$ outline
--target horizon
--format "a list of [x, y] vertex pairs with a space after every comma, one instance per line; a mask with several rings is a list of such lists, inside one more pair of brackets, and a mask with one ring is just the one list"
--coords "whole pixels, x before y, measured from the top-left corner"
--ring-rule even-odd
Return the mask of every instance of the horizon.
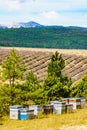
[[65, 25], [55, 25], [57, 24], [53, 25], [42, 25], [42, 24], [35, 21], [28, 21], [26, 22], [22, 21], [20, 22], [13, 22], [2, 24], [0, 22], [0, 26], [6, 26], [8, 28], [12, 28], [10, 27], [17, 28], [15, 27], [19, 28], [22, 27], [18, 24], [23, 23], [24, 24], [32, 22], [39, 24], [44, 27], [48, 27], [46, 26], [50, 27], [53, 26], [56, 27], [54, 26], [63, 27], [72, 27], [83, 28], [87, 28], [87, 27], [81, 26], [76, 25], [78, 26], [71, 25], [69, 26], [70, 25], [63, 26]]
[[18, 23], [23, 22], [25, 23], [29, 21], [34, 21], [41, 24], [42, 25], [51, 26], [49, 25], [56, 26], [54, 25], [61, 26], [74, 26], [83, 27], [87, 27], [87, 0], [50, 0], [50, 3], [49, 0], [4, 0], [6, 1], [0, 0], [0, 22], [1, 26], [3, 23], [4, 25], [7, 24]]

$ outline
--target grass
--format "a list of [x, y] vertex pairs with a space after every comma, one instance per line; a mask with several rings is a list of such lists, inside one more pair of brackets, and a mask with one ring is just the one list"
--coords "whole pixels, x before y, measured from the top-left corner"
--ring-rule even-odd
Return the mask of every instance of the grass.
[[[80, 130], [80, 128], [81, 126], [81, 130], [86, 130], [87, 128], [87, 106], [86, 108], [73, 111], [73, 113], [58, 115], [56, 114], [44, 115], [38, 118], [30, 120], [23, 121], [21, 120], [10, 120], [9, 117], [5, 116], [4, 118], [3, 116], [3, 122], [2, 120], [3, 125], [0, 125], [0, 130]], [[79, 129], [77, 129], [78, 127]]]
[[[38, 52], [36, 51], [41, 52], [53, 52], [53, 54], [56, 50], [57, 51], [61, 53], [67, 54], [71, 55], [69, 54], [74, 54], [78, 55], [87, 56], [87, 50], [83, 49], [54, 49], [50, 48], [52, 49], [38, 48], [24, 48], [16, 47], [12, 47], [15, 48], [17, 50], [21, 50], [19, 51], [23, 50], [26, 51], [24, 50], [29, 51], [34, 51]], [[2, 49], [8, 49], [8, 50], [13, 48], [11, 47], [0, 47]]]

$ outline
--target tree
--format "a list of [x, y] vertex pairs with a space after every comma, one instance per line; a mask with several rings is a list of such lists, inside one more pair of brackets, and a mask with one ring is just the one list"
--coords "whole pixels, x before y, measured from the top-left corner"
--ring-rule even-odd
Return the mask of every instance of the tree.
[[62, 70], [65, 66], [65, 63], [62, 57], [63, 56], [58, 53], [59, 52], [54, 52], [56, 53], [52, 55], [50, 63], [48, 65], [48, 73], [46, 79], [45, 79], [43, 87], [44, 87], [44, 94], [46, 99], [47, 97], [47, 100], [58, 99], [62, 97], [68, 97], [70, 92], [70, 88], [69, 88], [71, 84], [71, 80], [66, 76], [63, 76], [62, 74]]
[[65, 67], [65, 63], [63, 59], [61, 54], [59, 54], [56, 50], [55, 55], [54, 53], [51, 57], [51, 61], [48, 66], [48, 75], [60, 77], [61, 75], [61, 70]]
[[82, 78], [71, 87], [71, 94], [69, 95], [76, 97], [85, 97], [87, 101], [87, 72]]
[[42, 88], [38, 79], [36, 75], [34, 75], [33, 71], [31, 71], [27, 74], [26, 79], [25, 88], [28, 94], [28, 99], [27, 100], [31, 99], [31, 101], [32, 99], [34, 103], [36, 103], [40, 104], [41, 102], [42, 96], [43, 98], [42, 93]]
[[26, 85], [28, 89], [28, 91], [33, 92], [39, 88], [40, 88], [40, 85], [36, 75], [34, 75], [33, 71], [31, 71], [27, 74], [26, 79]]
[[7, 58], [3, 63], [2, 65], [3, 73], [3, 78], [4, 76], [6, 80], [9, 80], [9, 88], [11, 100], [13, 103], [13, 101], [15, 97], [15, 90], [14, 92], [15, 88], [15, 81], [18, 79], [22, 78], [23, 74], [25, 70], [25, 68], [23, 64], [22, 65], [21, 60], [20, 55], [19, 57], [16, 51], [17, 50], [12, 49], [12, 50]]

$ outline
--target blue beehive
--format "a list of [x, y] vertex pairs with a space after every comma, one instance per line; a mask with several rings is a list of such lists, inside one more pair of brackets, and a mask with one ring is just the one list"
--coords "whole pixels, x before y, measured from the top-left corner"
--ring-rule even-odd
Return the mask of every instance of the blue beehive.
[[20, 111], [20, 120], [26, 120], [34, 118], [34, 110], [24, 109]]

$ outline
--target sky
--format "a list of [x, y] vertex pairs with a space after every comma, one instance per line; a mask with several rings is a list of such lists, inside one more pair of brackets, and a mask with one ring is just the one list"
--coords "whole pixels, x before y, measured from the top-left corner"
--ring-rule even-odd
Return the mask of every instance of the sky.
[[0, 0], [0, 24], [12, 23], [21, 22], [25, 22], [34, 21], [39, 23], [43, 25], [51, 25], [74, 26], [78, 26], [87, 27], [87, 0]]

